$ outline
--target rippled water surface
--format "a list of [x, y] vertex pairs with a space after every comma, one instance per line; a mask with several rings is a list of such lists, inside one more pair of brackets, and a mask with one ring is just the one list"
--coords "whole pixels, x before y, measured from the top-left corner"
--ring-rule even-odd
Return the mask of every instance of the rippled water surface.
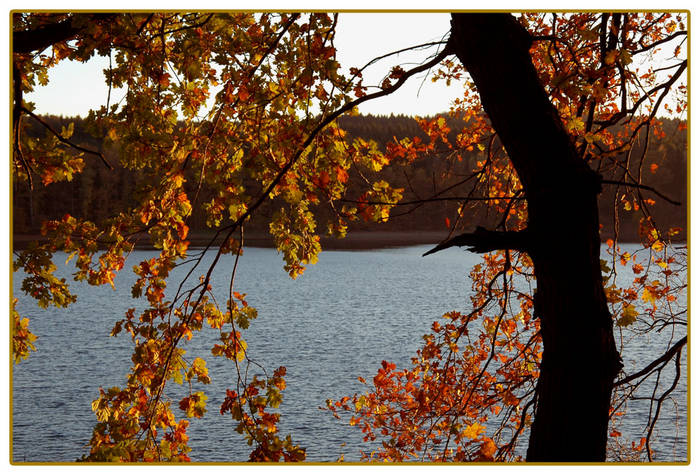
[[[251, 357], [270, 370], [282, 365], [287, 367], [287, 388], [283, 394], [281, 434], [290, 433], [297, 444], [307, 448], [308, 461], [334, 461], [343, 453], [346, 460], [358, 460], [359, 449], [368, 449], [359, 430], [333, 418], [328, 412], [319, 409], [327, 398], [337, 399], [363, 389], [356, 377], [372, 377], [383, 360], [395, 361], [399, 367], [407, 366], [433, 321], [446, 311], [469, 309], [468, 272], [480, 257], [454, 248], [422, 259], [426, 246], [366, 251], [323, 251], [318, 264], [309, 267], [302, 277], [293, 282], [282, 269], [282, 258], [272, 249], [249, 248], [241, 259], [236, 276], [236, 291], [248, 294], [248, 303], [259, 310], [259, 317], [244, 334], [252, 352]], [[116, 290], [71, 283], [79, 301], [68, 309], [42, 311], [19, 291], [22, 275], [16, 274], [13, 282], [20, 315], [30, 317], [32, 331], [39, 336], [37, 353], [13, 368], [13, 460], [18, 461], [74, 461], [84, 454], [96, 418], [90, 408], [99, 387], [121, 386], [130, 365], [131, 345], [128, 336], [107, 337], [115, 323], [128, 308], [144, 304], [131, 298], [132, 273], [126, 270], [115, 279]], [[229, 417], [218, 415], [224, 389], [236, 385], [231, 365], [209, 354], [213, 332], [195, 336], [186, 346], [189, 357], [201, 356], [206, 358], [213, 384], [202, 388], [209, 396], [208, 411], [203, 419], [193, 421], [189, 430], [193, 461], [245, 461], [250, 451]], [[676, 428], [675, 412], [659, 422], [659, 457], [668, 460], [685, 460], [685, 425]], [[638, 370], [651, 360], [649, 348], [663, 344], [648, 339], [627, 350], [626, 369], [635, 364]], [[229, 255], [229, 262], [220, 263], [221, 276], [214, 283], [214, 292], [224, 303], [228, 292], [228, 278], [233, 262]], [[156, 253], [137, 250], [130, 258], [126, 268]], [[685, 421], [686, 402], [684, 395], [677, 403], [681, 421]], [[648, 405], [630, 409], [641, 421], [645, 416]]]

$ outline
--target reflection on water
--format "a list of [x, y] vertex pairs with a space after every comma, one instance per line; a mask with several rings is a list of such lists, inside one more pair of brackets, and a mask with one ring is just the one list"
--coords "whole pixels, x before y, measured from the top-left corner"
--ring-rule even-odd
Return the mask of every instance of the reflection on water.
[[[318, 264], [309, 267], [302, 277], [293, 282], [283, 271], [281, 258], [273, 249], [247, 248], [236, 273], [236, 291], [248, 294], [247, 301], [259, 310], [259, 317], [244, 334], [254, 359], [270, 370], [284, 364], [288, 375], [280, 426], [282, 435], [291, 434], [296, 444], [306, 447], [308, 461], [334, 461], [342, 453], [347, 461], [358, 460], [359, 449], [372, 449], [362, 442], [362, 432], [320, 410], [327, 398], [335, 399], [363, 390], [356, 377], [374, 375], [382, 360], [395, 361], [399, 367], [408, 365], [433, 320], [446, 311], [469, 309], [468, 272], [480, 257], [454, 248], [422, 259], [427, 246], [373, 251], [323, 251]], [[114, 324], [128, 308], [142, 306], [129, 295], [134, 274], [124, 270], [115, 281], [117, 290], [72, 283], [79, 301], [68, 309], [42, 311], [19, 291], [21, 276], [15, 275], [14, 287], [20, 315], [30, 317], [32, 330], [39, 336], [37, 353], [15, 367], [13, 385], [13, 457], [15, 461], [74, 461], [85, 453], [95, 419], [90, 407], [99, 387], [121, 386], [130, 364], [131, 346], [129, 337], [108, 338]], [[189, 432], [193, 461], [245, 461], [250, 451], [230, 418], [218, 415], [224, 389], [235, 384], [232, 365], [209, 354], [213, 333], [203, 332], [186, 345], [189, 357], [202, 356], [207, 360], [213, 385], [201, 388], [209, 395], [208, 412], [202, 420], [193, 420]], [[659, 422], [658, 458], [668, 460], [685, 459], [685, 425], [678, 428], [680, 440], [676, 442], [675, 412]], [[650, 339], [630, 343], [626, 351], [626, 370], [639, 369], [650, 361], [650, 347], [659, 344]], [[214, 294], [225, 303], [233, 260], [218, 264], [222, 276], [214, 282]], [[645, 420], [648, 404], [628, 409], [638, 423]], [[682, 421], [686, 418], [685, 378], [677, 405]], [[137, 250], [131, 257], [126, 269], [154, 252]], [[185, 275], [187, 268], [177, 268], [175, 274]]]

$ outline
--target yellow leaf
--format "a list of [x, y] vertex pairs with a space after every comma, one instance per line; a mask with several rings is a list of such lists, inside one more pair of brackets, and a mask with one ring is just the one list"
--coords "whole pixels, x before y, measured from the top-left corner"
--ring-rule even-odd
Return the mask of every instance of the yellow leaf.
[[655, 305], [656, 297], [652, 292], [650, 292], [648, 287], [643, 290], [642, 295], [642, 297], [641, 295], [642, 300], [648, 302]]
[[477, 422], [468, 426], [462, 431], [462, 436], [466, 438], [473, 439], [477, 439], [481, 433], [485, 431], [485, 427], [481, 425]]
[[175, 188], [179, 188], [185, 180], [184, 181], [184, 177], [182, 173], [176, 173], [176, 174], [172, 176], [171, 181], [173, 184]]
[[635, 322], [638, 314], [634, 305], [631, 304], [624, 307], [622, 313], [617, 322], [618, 326], [623, 327], [627, 326]]

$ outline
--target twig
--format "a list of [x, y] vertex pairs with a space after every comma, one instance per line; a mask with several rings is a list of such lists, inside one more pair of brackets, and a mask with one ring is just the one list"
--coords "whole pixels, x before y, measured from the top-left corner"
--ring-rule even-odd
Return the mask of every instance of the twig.
[[625, 378], [614, 383], [614, 387], [620, 386], [636, 379], [649, 373], [655, 369], [659, 364], [664, 363], [671, 359], [676, 353], [680, 353], [680, 351], [687, 342], [687, 335], [673, 345], [668, 351], [641, 370]]
[[445, 41], [437, 41], [433, 42], [429, 42], [401, 49], [376, 57], [370, 61], [357, 71], [361, 72], [371, 65], [387, 57], [416, 49], [426, 48], [430, 46], [440, 45], [448, 43]]
[[647, 185], [619, 181], [602, 179], [600, 183], [608, 184], [633, 187], [647, 190], [652, 192], [668, 202], [677, 206], [681, 206], [682, 203], [671, 199], [667, 197], [654, 188]]
[[53, 134], [63, 143], [79, 151], [80, 151], [98, 156], [106, 167], [111, 170], [113, 168], [109, 162], [106, 159], [102, 153], [82, 147], [66, 139], [54, 129], [46, 122], [27, 108], [22, 105], [21, 111], [29, 115], [37, 121], [48, 130]]
[[631, 51], [631, 55], [635, 55], [642, 52], [652, 49], [655, 47], [667, 42], [679, 36], [683, 35], [687, 35], [687, 31], [679, 31], [667, 37], [650, 44], [632, 52]]
[[431, 202], [454, 201], [466, 202], [467, 201], [482, 201], [507, 200], [511, 201], [516, 200], [523, 200], [523, 197], [474, 197], [454, 196], [452, 197], [442, 197], [419, 199], [394, 203], [385, 201], [367, 201], [344, 199], [339, 199], [335, 201], [345, 203], [375, 205], [406, 206], [411, 205], [422, 204]]
[[[603, 121], [595, 121], [595, 123], [601, 127], [596, 132], [604, 129], [616, 123], [627, 115], [634, 115], [637, 110], [645, 100], [650, 100], [652, 95], [660, 90], [664, 89], [664, 92], [657, 102], [657, 106], [662, 102], [663, 98], [673, 85], [681, 76], [687, 68], [687, 59], [676, 65], [679, 68], [669, 80], [656, 86], [649, 91], [645, 93], [642, 97], [637, 100], [631, 108], [626, 107], [612, 116], [611, 118]], [[651, 114], [652, 118], [655, 114]]]
[[12, 72], [13, 80], [13, 133], [14, 147], [16, 155], [25, 171], [27, 175], [30, 190], [33, 190], [33, 180], [31, 174], [31, 168], [29, 164], [26, 160], [22, 151], [21, 144], [21, 127], [22, 113], [23, 93], [21, 85], [21, 75], [17, 63], [13, 63], [13, 68]]
[[675, 366], [675, 376], [671, 385], [667, 391], [665, 391], [657, 401], [656, 410], [652, 421], [648, 429], [645, 446], [646, 446], [647, 455], [650, 462], [653, 461], [652, 457], [652, 453], [650, 445], [651, 436], [660, 414], [661, 407], [663, 402], [676, 388], [680, 379], [681, 364], [680, 359], [680, 352], [676, 353]]

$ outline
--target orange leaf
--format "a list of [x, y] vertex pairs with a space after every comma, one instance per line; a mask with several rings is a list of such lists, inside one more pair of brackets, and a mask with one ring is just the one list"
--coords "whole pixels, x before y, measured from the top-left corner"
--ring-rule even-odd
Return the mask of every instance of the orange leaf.
[[347, 171], [343, 168], [339, 166], [337, 167], [336, 168], [336, 172], [338, 180], [341, 183], [346, 183], [349, 177]]
[[479, 453], [485, 458], [488, 459], [492, 459], [497, 449], [497, 448], [494, 442], [491, 438], [485, 438], [481, 445]]
[[323, 170], [319, 175], [319, 180], [320, 186], [325, 189], [328, 185], [330, 181], [330, 176], [327, 171]]
[[166, 72], [162, 74], [161, 74], [158, 79], [159, 85], [164, 88], [169, 86], [170, 80], [170, 75]]
[[188, 234], [189, 228], [188, 226], [178, 221], [177, 226], [177, 230], [178, 236], [182, 241], [186, 238]]
[[249, 97], [250, 94], [245, 86], [240, 86], [239, 90], [238, 91], [238, 97], [241, 101], [245, 102]]

